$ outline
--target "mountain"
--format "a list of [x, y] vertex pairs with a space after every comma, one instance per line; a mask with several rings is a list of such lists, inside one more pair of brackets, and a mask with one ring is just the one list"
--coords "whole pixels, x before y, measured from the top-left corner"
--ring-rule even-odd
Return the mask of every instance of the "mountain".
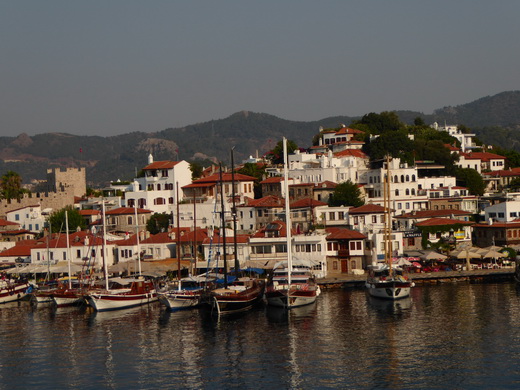
[[[310, 146], [313, 136], [318, 133], [320, 127], [337, 127], [342, 123], [348, 125], [359, 117], [337, 116], [309, 122], [290, 121], [269, 114], [241, 111], [223, 119], [195, 124], [180, 128], [171, 128], [152, 133], [136, 132], [111, 137], [89, 136], [80, 136], [62, 133], [49, 133], [32, 136], [21, 134], [17, 137], [0, 137], [0, 173], [12, 170], [20, 174], [25, 182], [46, 179], [46, 169], [56, 167], [87, 167], [87, 186], [98, 187], [116, 179], [129, 180], [135, 176], [136, 172], [147, 164], [148, 153], [152, 153], [156, 161], [181, 159], [207, 161], [207, 160], [229, 162], [230, 148], [235, 145], [235, 161], [239, 162], [251, 155], [261, 155], [272, 149], [284, 136], [302, 147]], [[427, 123], [435, 122], [467, 125], [486, 143], [495, 143], [503, 147], [520, 147], [520, 91], [510, 91], [482, 98], [467, 104], [439, 109], [428, 115], [412, 111], [396, 111], [403, 122], [412, 123], [415, 118], [420, 117]]]

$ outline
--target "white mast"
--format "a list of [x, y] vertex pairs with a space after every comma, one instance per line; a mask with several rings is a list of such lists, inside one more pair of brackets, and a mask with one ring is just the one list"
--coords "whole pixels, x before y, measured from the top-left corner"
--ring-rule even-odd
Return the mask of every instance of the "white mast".
[[140, 243], [139, 232], [138, 219], [137, 206], [135, 202], [134, 205], [134, 209], [136, 224], [136, 229], [137, 245], [137, 249], [138, 267], [138, 271], [139, 275], [141, 275], [141, 271], [140, 252]]
[[106, 288], [107, 292], [109, 289], [108, 274], [108, 269], [107, 262], [108, 260], [106, 256], [106, 220], [105, 205], [105, 201], [104, 198], [102, 202], [103, 224], [103, 246], [102, 248], [103, 260], [104, 271], [105, 277]]
[[[290, 288], [291, 283], [292, 265], [292, 249], [291, 226], [290, 210], [289, 199], [288, 171], [287, 141], [287, 140], [284, 136], [283, 141], [284, 165], [284, 180], [285, 202], [286, 225], [287, 247], [287, 254], [288, 258], [287, 262], [288, 274], [288, 291]], [[288, 303], [289, 306], [289, 300]]]
[[65, 214], [66, 235], [66, 240], [67, 252], [66, 252], [68, 263], [69, 289], [73, 288], [72, 287], [71, 276], [71, 261], [70, 250], [69, 233], [68, 216], [68, 212], [66, 209]]

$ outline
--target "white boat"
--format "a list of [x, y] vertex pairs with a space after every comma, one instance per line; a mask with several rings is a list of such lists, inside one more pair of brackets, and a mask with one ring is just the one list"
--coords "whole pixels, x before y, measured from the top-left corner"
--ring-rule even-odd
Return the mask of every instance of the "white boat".
[[[106, 229], [105, 206], [104, 200], [102, 204], [103, 220], [103, 233], [104, 239], [103, 251], [105, 282], [105, 289], [90, 290], [84, 297], [90, 305], [97, 311], [102, 311], [122, 309], [147, 304], [158, 300], [157, 292], [153, 281], [142, 278], [116, 278], [108, 279], [108, 271], [107, 262], [104, 258], [106, 238]], [[138, 256], [139, 270], [140, 268], [140, 257]]]
[[0, 280], [0, 303], [5, 303], [14, 301], [19, 300], [25, 297], [28, 293], [28, 289], [31, 287], [29, 283], [23, 282], [17, 282], [13, 280]]
[[366, 282], [366, 286], [371, 296], [379, 298], [392, 299], [394, 300], [409, 297], [410, 293], [410, 289], [414, 286], [413, 282], [403, 275], [402, 268], [397, 266], [390, 267], [386, 264], [379, 264], [369, 267], [368, 277]]
[[392, 265], [392, 258], [391, 225], [390, 184], [390, 160], [387, 155], [386, 162], [386, 174], [384, 178], [384, 199], [385, 217], [384, 240], [384, 254], [385, 256], [384, 263], [373, 263], [369, 268], [368, 276], [365, 285], [369, 294], [374, 297], [394, 300], [405, 298], [410, 296], [410, 289], [414, 286], [413, 282], [403, 275], [403, 271], [401, 267]]
[[[147, 304], [158, 300], [158, 296], [153, 281], [133, 278], [111, 278], [111, 289], [94, 290], [89, 292], [84, 296], [88, 303], [97, 311], [102, 311], [122, 309]], [[116, 286], [120, 288], [112, 288]]]
[[299, 265], [292, 265], [291, 280], [289, 284], [289, 269], [286, 262], [281, 262], [274, 266], [273, 270], [273, 274], [266, 287], [265, 296], [268, 304], [272, 306], [288, 308], [293, 308], [308, 305], [314, 303], [321, 291], [312, 274], [309, 266]]
[[200, 277], [188, 277], [181, 279], [181, 282], [176, 285], [158, 292], [159, 301], [171, 310], [177, 310], [190, 308], [198, 306], [200, 303], [201, 294], [203, 290], [203, 285], [205, 282], [205, 277], [203, 281]]
[[288, 309], [311, 304], [315, 302], [317, 297], [321, 291], [312, 274], [310, 265], [306, 265], [293, 259], [292, 252], [291, 223], [289, 201], [288, 178], [287, 145], [287, 141], [284, 137], [283, 141], [284, 153], [284, 179], [285, 201], [287, 256], [287, 261], [277, 263], [273, 268], [273, 274], [269, 281], [264, 294], [268, 304], [272, 306], [283, 307]]

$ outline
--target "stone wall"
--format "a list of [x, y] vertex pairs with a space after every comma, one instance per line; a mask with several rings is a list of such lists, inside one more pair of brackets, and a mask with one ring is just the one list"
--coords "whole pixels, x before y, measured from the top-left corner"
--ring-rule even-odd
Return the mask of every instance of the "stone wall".
[[24, 194], [23, 198], [19, 200], [15, 199], [7, 200], [4, 199], [0, 201], [0, 218], [5, 219], [7, 212], [29, 206], [32, 206], [37, 204], [41, 205], [42, 210], [49, 208], [56, 210], [63, 208], [68, 205], [73, 206], [74, 204], [74, 198], [75, 194], [71, 191], [64, 191], [60, 192], [36, 193]]
[[47, 169], [47, 184], [49, 192], [58, 192], [71, 190], [74, 196], [80, 197], [86, 194], [86, 171], [84, 167], [80, 168], [57, 168]]

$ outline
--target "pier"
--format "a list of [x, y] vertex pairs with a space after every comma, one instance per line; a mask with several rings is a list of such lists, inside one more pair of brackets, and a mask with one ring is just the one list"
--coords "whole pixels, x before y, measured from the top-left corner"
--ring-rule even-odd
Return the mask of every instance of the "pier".
[[[495, 282], [514, 281], [514, 267], [509, 268], [487, 269], [480, 269], [468, 271], [444, 271], [424, 273], [414, 273], [406, 275], [414, 281], [416, 285], [424, 285], [457, 282], [482, 283]], [[337, 275], [317, 280], [318, 283], [322, 289], [339, 288], [356, 288], [363, 287], [366, 279], [366, 275]]]

